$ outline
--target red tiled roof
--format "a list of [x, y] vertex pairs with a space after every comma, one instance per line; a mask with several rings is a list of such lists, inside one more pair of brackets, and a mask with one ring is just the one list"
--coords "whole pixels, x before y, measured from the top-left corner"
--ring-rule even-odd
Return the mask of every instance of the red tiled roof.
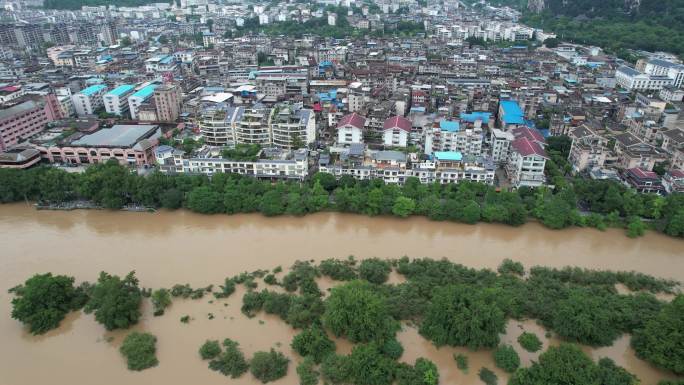
[[524, 137], [533, 142], [537, 142], [545, 144], [547, 142], [543, 136], [538, 130], [526, 127], [517, 127], [512, 130], [513, 135], [517, 138]]
[[680, 170], [671, 170], [668, 172], [672, 177], [677, 178], [684, 178], [684, 171]]
[[650, 171], [645, 171], [639, 168], [632, 168], [628, 170], [628, 171], [637, 177], [643, 179], [659, 179], [658, 175], [654, 172]]
[[519, 153], [524, 156], [528, 156], [533, 154], [549, 159], [545, 151], [539, 143], [529, 140], [525, 137], [520, 137], [511, 142], [511, 146]]
[[398, 128], [407, 132], [411, 132], [412, 125], [411, 121], [403, 117], [399, 116], [395, 116], [386, 120], [383, 125], [383, 130], [393, 129]]
[[337, 125], [337, 129], [343, 126], [350, 125], [359, 129], [363, 129], [365, 122], [365, 118], [356, 113], [352, 113], [344, 116], [340, 120]]

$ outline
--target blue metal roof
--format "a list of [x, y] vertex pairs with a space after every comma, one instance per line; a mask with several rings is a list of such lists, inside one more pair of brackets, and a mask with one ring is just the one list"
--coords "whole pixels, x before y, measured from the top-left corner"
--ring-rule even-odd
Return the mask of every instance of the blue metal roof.
[[171, 55], [169, 55], [160, 60], [160, 63], [165, 65], [170, 63], [176, 59]]
[[434, 156], [437, 160], [448, 161], [461, 161], [462, 159], [462, 153], [457, 151], [448, 151], [444, 152], [436, 152], [435, 151]]
[[85, 88], [78, 93], [88, 96], [90, 96], [99, 92], [107, 88], [105, 85], [100, 84], [96, 85], [95, 85]]
[[460, 129], [460, 123], [457, 121], [440, 120], [440, 128], [442, 131], [453, 132], [458, 132]]
[[128, 93], [134, 89], [134, 86], [130, 85], [122, 85], [118, 87], [117, 87], [106, 94], [109, 95], [113, 95], [119, 97]]
[[133, 94], [132, 97], [138, 97], [142, 99], [146, 99], [150, 97], [153, 94], [154, 90], [157, 86], [156, 84], [152, 84], [145, 87], [144, 87]]
[[504, 100], [500, 102], [500, 104], [503, 110], [503, 115], [501, 118], [504, 124], [524, 124], [524, 114], [516, 101], [508, 100]]
[[484, 124], [485, 123], [489, 121], [491, 114], [488, 112], [479, 112], [475, 111], [477, 112], [467, 113], [461, 113], [460, 116], [461, 119], [466, 121], [472, 123], [478, 120], [482, 120]]

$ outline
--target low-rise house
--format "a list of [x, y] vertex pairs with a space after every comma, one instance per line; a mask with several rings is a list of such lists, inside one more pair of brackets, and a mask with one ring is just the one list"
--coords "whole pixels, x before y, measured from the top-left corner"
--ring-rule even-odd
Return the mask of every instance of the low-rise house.
[[635, 189], [637, 192], [644, 193], [654, 193], [661, 194], [665, 190], [658, 175], [651, 171], [646, 171], [637, 167], [625, 170], [622, 176], [624, 183], [628, 186]]
[[408, 138], [411, 131], [412, 125], [411, 121], [401, 116], [395, 116], [386, 120], [383, 125], [383, 142], [386, 147], [406, 147], [408, 143]]
[[337, 124], [338, 138], [338, 143], [342, 144], [363, 143], [363, 132], [366, 119], [362, 116], [356, 113], [352, 113], [341, 118]]
[[665, 173], [665, 174], [662, 178], [662, 184], [667, 194], [678, 193], [684, 193], [684, 171], [680, 170], [674, 170], [674, 169]]
[[651, 171], [656, 163], [664, 162], [667, 158], [666, 153], [640, 140], [631, 133], [624, 133], [615, 136], [615, 144], [614, 149], [618, 159], [617, 164], [620, 168], [625, 169], [639, 168], [645, 171]]

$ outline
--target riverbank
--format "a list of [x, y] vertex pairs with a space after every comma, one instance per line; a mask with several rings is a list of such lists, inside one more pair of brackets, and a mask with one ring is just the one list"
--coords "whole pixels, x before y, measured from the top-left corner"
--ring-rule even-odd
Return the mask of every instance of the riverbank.
[[[539, 265], [558, 267], [570, 265], [595, 269], [634, 270], [658, 277], [684, 281], [684, 241], [653, 232], [637, 239], [625, 238], [621, 230], [609, 229], [604, 232], [583, 228], [552, 231], [534, 222], [517, 227], [482, 223], [475, 225], [431, 221], [421, 217], [403, 219], [332, 213], [318, 213], [299, 218], [287, 217], [267, 218], [259, 214], [201, 215], [184, 210], [172, 211], [163, 210], [151, 215], [106, 210], [38, 211], [25, 204], [0, 205], [0, 281], [11, 286], [40, 271], [74, 275], [78, 281], [94, 281], [101, 270], [122, 276], [133, 269], [146, 287], [165, 287], [186, 282], [196, 287], [210, 283], [219, 284], [227, 276], [261, 268], [288, 267], [296, 260], [356, 257], [396, 258], [401, 256], [445, 258], [468, 266], [496, 268], [505, 257], [520, 261], [528, 267]], [[180, 385], [188, 383], [225, 384], [226, 379], [210, 371], [197, 357], [197, 347], [206, 340], [229, 337], [239, 341], [247, 356], [280, 342], [285, 353], [294, 357], [288, 346], [295, 331], [274, 316], [262, 314], [250, 320], [240, 313], [242, 288], [225, 303], [187, 300], [175, 302], [163, 317], [153, 317], [146, 301], [142, 322], [133, 329], [152, 332], [159, 338], [158, 355], [160, 366], [141, 373], [129, 373], [117, 349], [126, 333], [105, 331], [90, 315], [75, 313], [69, 315], [60, 328], [40, 337], [29, 336], [17, 321], [0, 316], [0, 335], [4, 341], [0, 356], [0, 371], [14, 385], [32, 384], [49, 381], [58, 385], [75, 383]], [[397, 336], [406, 348], [404, 361], [426, 356], [438, 364], [443, 383], [480, 384], [475, 368], [465, 375], [453, 366], [451, 355], [461, 349], [436, 348], [410, 327]], [[612, 348], [588, 349], [593, 359], [607, 355], [641, 377], [643, 385], [653, 385], [658, 379], [670, 377], [635, 357], [627, 342], [621, 338]], [[473, 367], [480, 364], [493, 367], [489, 352], [483, 351], [471, 357]], [[0, 289], [0, 313], [9, 314], [10, 295]], [[299, 382], [292, 366], [288, 376], [277, 383], [285, 385], [294, 385]], [[502, 339], [512, 341], [522, 329], [515, 323], [508, 325], [511, 335]], [[522, 328], [544, 334], [534, 323], [524, 322]], [[255, 381], [247, 376], [230, 383], [254, 385]], [[187, 314], [194, 318], [188, 325], [181, 324], [178, 318]], [[349, 345], [338, 344], [340, 352], [350, 349]], [[209, 311], [217, 316], [213, 321], [206, 318]], [[333, 283], [321, 281], [321, 288], [329, 287]], [[499, 372], [502, 385], [505, 374]]]

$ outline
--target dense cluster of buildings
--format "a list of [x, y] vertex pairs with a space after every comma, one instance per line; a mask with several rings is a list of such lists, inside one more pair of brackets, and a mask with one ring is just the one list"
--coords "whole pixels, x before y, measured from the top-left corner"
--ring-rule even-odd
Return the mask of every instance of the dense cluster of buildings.
[[[26, 0], [6, 1], [0, 15], [0, 167], [29, 167], [37, 163], [90, 164], [115, 159], [124, 164], [157, 168], [166, 173], [239, 173], [260, 178], [303, 180], [318, 171], [360, 179], [379, 178], [399, 185], [414, 176], [424, 183], [476, 181], [503, 187], [539, 186], [551, 183], [544, 169], [557, 154], [549, 148], [549, 137], [563, 135], [572, 139], [567, 160], [572, 172], [589, 178], [616, 179], [638, 190], [665, 194], [684, 190], [684, 113], [684, 63], [667, 53], [639, 53], [642, 58], [635, 65], [604, 53], [600, 48], [568, 44], [546, 47], [542, 42], [556, 36], [518, 23], [520, 13], [508, 8], [485, 7], [469, 8], [459, 1], [419, 3], [413, 0], [363, 2], [351, 0], [327, 4], [230, 4], [208, 0], [187, 0], [136, 7], [85, 7], [74, 12], [29, 8]], [[319, 36], [313, 31], [302, 31], [297, 37], [276, 33], [280, 25], [304, 24], [312, 20], [358, 32], [341, 39]], [[254, 149], [252, 156], [231, 160], [232, 149]], [[258, 34], [266, 26], [276, 34]]]

